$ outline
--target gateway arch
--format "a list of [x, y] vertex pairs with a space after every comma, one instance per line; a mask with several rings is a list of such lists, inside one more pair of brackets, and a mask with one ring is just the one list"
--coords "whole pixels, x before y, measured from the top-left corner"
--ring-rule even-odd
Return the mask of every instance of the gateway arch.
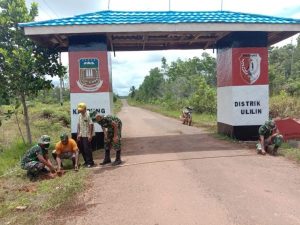
[[[268, 47], [300, 32], [300, 20], [296, 19], [275, 17], [226, 11], [101, 11], [67, 18], [20, 24], [26, 35], [42, 46], [68, 52], [70, 77], [72, 133], [76, 136], [76, 124], [78, 112], [76, 108], [77, 102], [86, 101], [90, 109], [94, 109], [106, 114], [112, 113], [112, 87], [110, 53], [118, 51], [136, 51], [182, 49], [217, 49], [217, 114], [218, 132], [223, 133], [241, 140], [252, 140], [257, 138], [257, 129], [269, 116], [268, 48]], [[96, 127], [96, 132], [101, 135], [101, 127]]]

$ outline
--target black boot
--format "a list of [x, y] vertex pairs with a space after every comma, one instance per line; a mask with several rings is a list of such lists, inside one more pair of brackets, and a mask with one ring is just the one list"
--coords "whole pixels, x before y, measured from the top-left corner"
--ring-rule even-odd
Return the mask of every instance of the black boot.
[[27, 173], [27, 177], [28, 177], [30, 181], [35, 182], [33, 181], [37, 181], [38, 177], [38, 173], [37, 172], [29, 171], [28, 169]]
[[120, 150], [116, 152], [116, 158], [114, 162], [111, 164], [114, 166], [118, 165], [122, 163], [121, 158], [121, 150]]
[[110, 153], [110, 149], [105, 149], [105, 155], [104, 159], [102, 163], [99, 164], [102, 165], [103, 165], [111, 163]]
[[272, 153], [273, 156], [277, 156], [278, 154], [278, 149], [279, 147], [278, 146], [274, 146]]

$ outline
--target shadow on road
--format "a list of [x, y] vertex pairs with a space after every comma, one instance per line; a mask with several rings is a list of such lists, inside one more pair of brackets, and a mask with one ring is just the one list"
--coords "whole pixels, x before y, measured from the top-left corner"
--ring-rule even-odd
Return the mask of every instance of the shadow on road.
[[229, 143], [228, 141], [218, 140], [205, 134], [186, 134], [182, 135], [157, 136], [151, 137], [141, 137], [127, 138], [123, 139], [123, 154], [128, 155], [141, 155], [154, 154], [171, 153], [188, 152], [211, 151], [241, 150], [245, 150], [245, 146], [241, 144], [237, 143]]

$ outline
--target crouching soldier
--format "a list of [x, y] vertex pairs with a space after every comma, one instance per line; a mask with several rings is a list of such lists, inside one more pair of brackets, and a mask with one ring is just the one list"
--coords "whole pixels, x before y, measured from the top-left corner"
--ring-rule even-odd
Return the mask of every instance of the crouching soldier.
[[70, 139], [66, 133], [64, 133], [60, 135], [60, 140], [57, 144], [56, 142], [55, 150], [52, 153], [53, 158], [56, 160], [58, 166], [57, 173], [60, 175], [62, 172], [62, 159], [68, 159], [72, 160], [74, 170], [77, 171], [78, 171], [78, 158], [79, 150], [75, 141], [71, 138]]
[[25, 170], [27, 170], [27, 176], [32, 180], [36, 179], [41, 174], [45, 174], [49, 175], [49, 179], [53, 177], [45, 167], [46, 167], [53, 173], [55, 173], [55, 169], [48, 157], [48, 149], [50, 145], [50, 137], [47, 135], [42, 135], [39, 140], [37, 145], [34, 146], [27, 151], [23, 157], [21, 161], [21, 168]]
[[[259, 131], [259, 143], [256, 145], [258, 154], [262, 154], [265, 155], [266, 153], [267, 152], [273, 155], [277, 155], [278, 149], [281, 145], [283, 141], [283, 136], [279, 134], [279, 132], [274, 121], [272, 120], [268, 120], [270, 121], [266, 121], [264, 125], [260, 126]], [[270, 145], [274, 145], [275, 146], [271, 149]]]
[[111, 115], [104, 116], [95, 112], [92, 112], [91, 115], [92, 121], [97, 123], [101, 126], [104, 133], [104, 146], [105, 154], [103, 162], [99, 165], [104, 165], [110, 163], [111, 163], [110, 152], [111, 148], [113, 148], [116, 152], [116, 158], [114, 162], [112, 164], [113, 166], [118, 165], [122, 163], [121, 158], [121, 139], [122, 123], [120, 119], [118, 117], [114, 116], [109, 116]]

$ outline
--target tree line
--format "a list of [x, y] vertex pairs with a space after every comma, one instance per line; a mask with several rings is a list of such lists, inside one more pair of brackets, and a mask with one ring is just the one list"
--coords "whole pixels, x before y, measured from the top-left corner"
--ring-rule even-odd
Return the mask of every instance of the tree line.
[[[168, 64], [166, 58], [161, 58], [161, 66], [151, 69], [138, 89], [134, 85], [130, 89], [129, 96], [139, 102], [154, 104], [158, 104], [173, 109], [177, 110], [185, 106], [192, 106], [196, 112], [203, 113], [216, 113], [216, 83], [217, 79], [216, 64], [216, 58], [204, 52], [200, 57], [195, 57], [184, 61], [179, 58], [175, 61]], [[269, 79], [270, 91], [271, 97], [283, 92], [290, 96], [300, 96], [300, 36], [298, 36], [296, 45], [290, 44], [280, 47], [271, 47], [268, 49], [269, 53]]]

